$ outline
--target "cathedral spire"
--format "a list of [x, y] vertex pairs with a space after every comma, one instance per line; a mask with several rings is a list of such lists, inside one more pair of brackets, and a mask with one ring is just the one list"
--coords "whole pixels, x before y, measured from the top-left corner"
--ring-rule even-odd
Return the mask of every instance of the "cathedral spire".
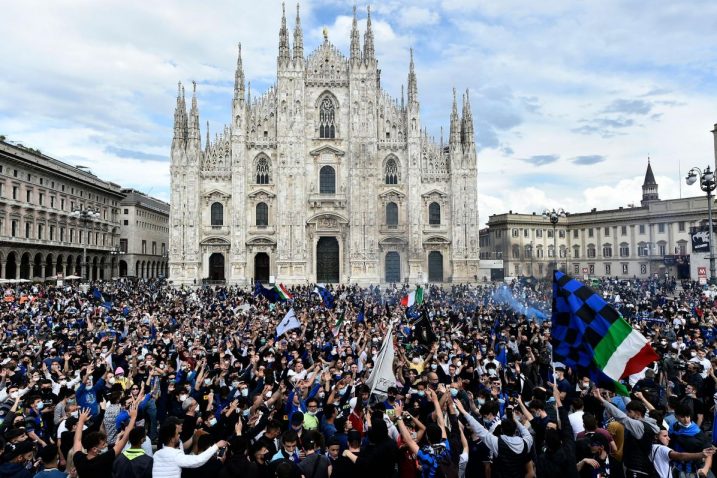
[[461, 140], [461, 135], [460, 120], [459, 120], [455, 88], [453, 88], [453, 100], [452, 111], [450, 119], [450, 123], [449, 144], [452, 146], [458, 145]]
[[288, 35], [288, 30], [286, 24], [285, 4], [282, 1], [282, 13], [281, 26], [279, 34], [279, 53], [278, 60], [279, 64], [288, 62], [290, 58], [290, 51]]
[[206, 136], [205, 151], [209, 151], [210, 138], [209, 127], [209, 120], [207, 120], [206, 123]]
[[471, 109], [470, 104], [469, 91], [467, 88], [463, 100], [462, 122], [463, 140], [464, 144], [468, 145], [474, 143], [474, 134], [473, 121]]
[[414, 59], [413, 54], [413, 50], [411, 47], [410, 52], [410, 60], [408, 80], [408, 101], [409, 105], [418, 103], [418, 98], [417, 81], [415, 71]]
[[184, 89], [180, 81], [178, 87], [176, 105], [174, 115], [174, 130], [173, 147], [183, 147], [187, 137], [187, 119], [186, 106], [184, 96]]
[[191, 146], [192, 142], [196, 146], [197, 150], [200, 149], [200, 137], [199, 118], [199, 114], [196, 93], [196, 83], [197, 82], [193, 81], [193, 87], [192, 104], [190, 112], [189, 124], [188, 133], [188, 141]]
[[351, 35], [351, 39], [350, 56], [352, 63], [360, 61], [361, 57], [360, 36], [358, 29], [358, 25], [356, 11], [356, 7], [354, 4], [353, 11], [353, 17]]
[[238, 43], [238, 50], [237, 65], [235, 74], [234, 97], [235, 100], [240, 99], [244, 99], [245, 86], [244, 85], [245, 79], [244, 75], [242, 58], [241, 43]]
[[297, 2], [296, 11], [296, 20], [294, 34], [294, 61], [303, 60], [304, 53], [303, 42], [303, 33], [301, 25], [300, 14], [300, 7]]
[[367, 25], [365, 34], [364, 39], [364, 59], [366, 63], [371, 62], [375, 60], [374, 39], [372, 28], [371, 15], [370, 4], [367, 10], [368, 14], [367, 19]]

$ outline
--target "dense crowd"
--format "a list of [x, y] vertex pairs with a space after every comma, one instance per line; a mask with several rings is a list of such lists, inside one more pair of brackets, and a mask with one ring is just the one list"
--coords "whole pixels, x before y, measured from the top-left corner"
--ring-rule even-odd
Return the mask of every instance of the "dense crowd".
[[[372, 287], [344, 286], [329, 288], [334, 303], [332, 309], [310, 285], [289, 289], [291, 300], [272, 303], [249, 288], [174, 288], [160, 281], [115, 281], [82, 286], [17, 285], [6, 289], [0, 307], [0, 477], [158, 478], [171, 477], [437, 478], [472, 477], [712, 477], [717, 328], [713, 296], [692, 282], [606, 279], [590, 284], [650, 340], [662, 359], [628, 380], [628, 398], [598, 387], [585, 375], [551, 359], [550, 329], [551, 283], [544, 281], [517, 281], [507, 286], [489, 283], [426, 288], [422, 305], [401, 306], [409, 286]], [[390, 328], [394, 334], [396, 384], [378, 396], [366, 385]], [[277, 328], [292, 308], [301, 325], [276, 337]], [[431, 324], [419, 335], [417, 323]]]

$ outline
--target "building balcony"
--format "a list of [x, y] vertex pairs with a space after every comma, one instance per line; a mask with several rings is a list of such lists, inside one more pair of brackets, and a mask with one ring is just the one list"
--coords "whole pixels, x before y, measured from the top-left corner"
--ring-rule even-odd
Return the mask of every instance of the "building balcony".
[[258, 226], [254, 225], [250, 226], [248, 230], [249, 234], [258, 235], [271, 235], [275, 234], [275, 227], [272, 225], [262, 226]]
[[345, 208], [347, 204], [347, 200], [346, 195], [342, 193], [336, 194], [319, 194], [315, 193], [310, 195], [308, 200], [310, 207], [315, 208], [328, 207], [341, 208]]
[[206, 226], [206, 224], [203, 228], [203, 235], [228, 235], [230, 232], [230, 227], [226, 225], [218, 226], [219, 225], [211, 226], [213, 225]]
[[449, 229], [447, 224], [439, 224], [437, 225], [424, 225], [423, 228], [423, 232], [426, 234], [447, 234]]
[[407, 229], [406, 230], [406, 225], [392, 225], [381, 224], [379, 227], [379, 233], [382, 234], [394, 235], [401, 234], [405, 234]]

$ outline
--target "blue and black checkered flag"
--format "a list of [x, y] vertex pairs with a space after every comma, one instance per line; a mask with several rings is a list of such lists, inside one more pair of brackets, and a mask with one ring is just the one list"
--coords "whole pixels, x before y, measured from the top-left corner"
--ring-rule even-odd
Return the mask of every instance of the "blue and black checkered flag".
[[652, 362], [659, 359], [647, 340], [639, 331], [635, 330], [597, 293], [587, 286], [559, 271], [554, 271], [551, 341], [553, 348], [553, 361], [559, 361], [581, 373], [589, 376], [600, 387], [607, 388], [627, 396], [627, 390], [620, 380], [640, 371]]

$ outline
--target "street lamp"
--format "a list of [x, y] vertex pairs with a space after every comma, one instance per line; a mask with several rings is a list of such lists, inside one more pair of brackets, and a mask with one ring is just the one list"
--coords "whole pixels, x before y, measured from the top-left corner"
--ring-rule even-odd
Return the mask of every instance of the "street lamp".
[[[114, 256], [122, 255], [126, 254], [126, 251], [121, 250], [119, 247], [115, 246], [110, 252], [111, 255]], [[119, 271], [120, 267], [119, 264], [119, 260], [117, 263], [118, 271], [117, 277], [118, 275], [119, 277]], [[112, 270], [112, 274], [114, 277], [114, 270]]]
[[691, 185], [695, 183], [699, 177], [700, 183], [700, 187], [707, 195], [708, 211], [709, 233], [709, 252], [710, 274], [710, 284], [715, 284], [716, 280], [715, 261], [713, 239], [712, 196], [712, 192], [716, 189], [717, 185], [714, 173], [708, 165], [703, 171], [696, 167], [691, 168], [686, 178], [687, 185]]
[[[70, 212], [69, 216], [78, 219], [87, 229], [87, 224], [100, 218], [100, 214], [98, 210], [86, 208], [80, 205], [79, 209], [75, 209]], [[86, 231], [86, 236], [83, 245], [82, 274], [84, 280], [84, 272], [87, 267], [86, 256], [87, 243], [89, 242], [89, 232]], [[87, 270], [88, 279], [89, 277], [89, 270]]]
[[[549, 220], [552, 225], [553, 229], [554, 248], [553, 252], [555, 260], [555, 270], [559, 270], [558, 261], [557, 234], [556, 228], [559, 221], [561, 217], [565, 218], [567, 215], [566, 211], [561, 208], [549, 210], [550, 209], [544, 209], [542, 216], [544, 220]], [[567, 261], [566, 263], [566, 272], [567, 270]]]

